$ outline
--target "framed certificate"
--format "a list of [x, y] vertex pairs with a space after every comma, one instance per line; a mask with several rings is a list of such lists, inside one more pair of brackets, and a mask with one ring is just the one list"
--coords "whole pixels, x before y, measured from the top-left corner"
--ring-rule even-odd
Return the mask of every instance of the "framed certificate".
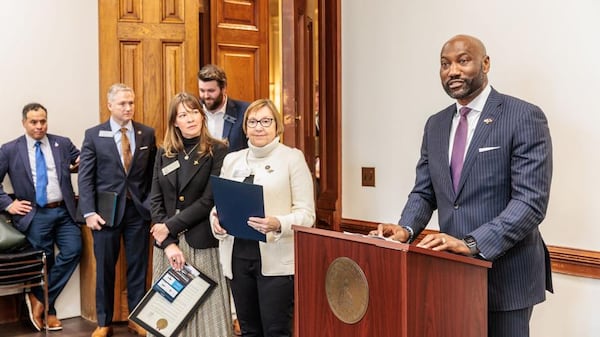
[[198, 309], [217, 283], [205, 275], [192, 265], [186, 264], [180, 272], [171, 268], [167, 269], [158, 279], [131, 313], [129, 319], [135, 322], [156, 336], [167, 337], [176, 336], [188, 320]]

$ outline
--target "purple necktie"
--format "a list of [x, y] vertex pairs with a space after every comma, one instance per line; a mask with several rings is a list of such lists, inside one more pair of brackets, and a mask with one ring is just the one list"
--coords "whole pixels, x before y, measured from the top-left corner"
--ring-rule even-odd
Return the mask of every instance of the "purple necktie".
[[457, 191], [463, 165], [465, 151], [467, 142], [468, 124], [467, 116], [471, 109], [467, 107], [462, 107], [460, 110], [460, 117], [458, 125], [456, 131], [453, 146], [451, 160], [450, 165], [454, 191]]

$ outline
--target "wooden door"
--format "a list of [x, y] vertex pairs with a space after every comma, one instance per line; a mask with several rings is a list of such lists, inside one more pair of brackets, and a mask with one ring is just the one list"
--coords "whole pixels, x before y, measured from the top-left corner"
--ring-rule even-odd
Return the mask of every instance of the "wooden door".
[[[167, 109], [170, 98], [176, 93], [184, 90], [197, 94], [197, 72], [199, 68], [200, 50], [199, 32], [200, 28], [200, 0], [98, 0], [99, 11], [100, 121], [106, 121], [110, 115], [106, 107], [107, 100], [106, 93], [111, 84], [119, 82], [127, 84], [134, 89], [136, 96], [135, 120], [155, 128], [158, 142], [162, 143], [164, 134]], [[81, 284], [82, 316], [91, 320], [96, 320], [95, 305], [95, 266], [92, 237], [88, 229], [84, 228], [83, 232], [84, 246], [81, 265], [82, 280]], [[126, 291], [126, 267], [122, 248], [117, 267], [115, 294], [114, 321], [126, 321], [128, 314]], [[150, 266], [148, 273], [150, 278], [151, 272]]]
[[224, 69], [228, 77], [227, 94], [234, 99], [253, 101], [259, 98], [269, 98], [269, 79], [268, 20], [268, 0], [210, 0], [212, 46], [211, 50], [212, 62], [218, 65]]
[[167, 105], [171, 97], [178, 92], [185, 90], [197, 94], [197, 84], [196, 75], [199, 68], [199, 0], [99, 0], [100, 95], [101, 119], [106, 120], [110, 114], [106, 107], [106, 92], [112, 83], [121, 82], [132, 87], [136, 94], [136, 105], [135, 120], [156, 128], [157, 138], [161, 142], [164, 135]]

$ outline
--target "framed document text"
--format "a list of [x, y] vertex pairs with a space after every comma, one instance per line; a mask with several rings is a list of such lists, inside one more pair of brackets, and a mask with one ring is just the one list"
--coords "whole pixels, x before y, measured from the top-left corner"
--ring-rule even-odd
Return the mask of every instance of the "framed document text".
[[179, 271], [169, 268], [160, 276], [129, 316], [129, 318], [156, 336], [169, 337], [176, 336], [188, 320], [199, 308], [204, 299], [208, 296], [216, 285], [214, 281], [194, 267], [186, 263], [183, 269]]

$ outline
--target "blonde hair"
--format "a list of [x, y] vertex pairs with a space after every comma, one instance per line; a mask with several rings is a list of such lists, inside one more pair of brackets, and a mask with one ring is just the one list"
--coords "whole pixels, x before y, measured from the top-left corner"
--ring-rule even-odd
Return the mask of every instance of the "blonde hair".
[[191, 94], [186, 92], [182, 92], [177, 94], [171, 99], [168, 110], [167, 129], [164, 138], [163, 147], [165, 151], [165, 156], [169, 158], [173, 158], [184, 149], [183, 141], [183, 137], [179, 128], [175, 127], [175, 123], [177, 116], [177, 111], [180, 104], [188, 111], [198, 110], [202, 117], [200, 136], [197, 151], [201, 157], [207, 155], [212, 155], [213, 147], [217, 144], [227, 145], [226, 143], [211, 136], [206, 125], [206, 117], [198, 98]]
[[118, 92], [125, 91], [132, 92], [130, 93], [134, 94], [134, 92], [132, 88], [122, 83], [114, 83], [109, 89], [107, 95], [108, 102], [113, 102]]
[[244, 133], [247, 135], [247, 122], [250, 114], [255, 112], [263, 108], [263, 107], [267, 107], [271, 112], [275, 123], [276, 129], [276, 134], [279, 135], [283, 134], [284, 130], [283, 124], [283, 120], [279, 112], [273, 102], [269, 99], [258, 99], [250, 104], [246, 110], [244, 116], [243, 125], [242, 125]]

